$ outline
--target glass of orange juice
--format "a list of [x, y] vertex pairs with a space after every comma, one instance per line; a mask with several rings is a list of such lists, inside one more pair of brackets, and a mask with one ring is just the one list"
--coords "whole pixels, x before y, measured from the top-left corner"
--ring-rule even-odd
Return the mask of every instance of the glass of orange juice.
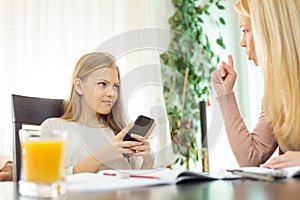
[[54, 130], [51, 132], [44, 134], [38, 130], [31, 130], [21, 129], [19, 133], [20, 135], [21, 144], [22, 162], [21, 179], [19, 183], [19, 191], [21, 195], [37, 197], [46, 197], [51, 198], [60, 196], [66, 192], [66, 188], [64, 180], [64, 152], [66, 136], [66, 132], [62, 130]]

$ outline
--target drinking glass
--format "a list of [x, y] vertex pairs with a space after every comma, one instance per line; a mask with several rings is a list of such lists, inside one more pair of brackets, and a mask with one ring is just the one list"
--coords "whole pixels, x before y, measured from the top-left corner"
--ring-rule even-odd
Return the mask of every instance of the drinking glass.
[[19, 132], [20, 136], [21, 146], [22, 161], [21, 174], [21, 179], [19, 182], [19, 193], [24, 196], [43, 197], [53, 198], [63, 194], [66, 192], [66, 187], [64, 179], [65, 178], [64, 171], [64, 149], [66, 137], [66, 132], [61, 130], [54, 130], [48, 133], [43, 133], [39, 130], [31, 130], [21, 129]]

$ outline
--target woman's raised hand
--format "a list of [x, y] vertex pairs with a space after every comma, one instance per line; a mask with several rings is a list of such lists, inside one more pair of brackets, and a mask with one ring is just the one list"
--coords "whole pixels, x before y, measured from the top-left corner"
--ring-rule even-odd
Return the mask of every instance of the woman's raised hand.
[[234, 66], [233, 59], [231, 55], [229, 55], [228, 58], [228, 63], [226, 63], [223, 61], [219, 68], [213, 72], [212, 73], [211, 75], [212, 79], [212, 83], [215, 90], [217, 94], [217, 96], [220, 96], [231, 93], [233, 90], [236, 78], [236, 73], [234, 70]]

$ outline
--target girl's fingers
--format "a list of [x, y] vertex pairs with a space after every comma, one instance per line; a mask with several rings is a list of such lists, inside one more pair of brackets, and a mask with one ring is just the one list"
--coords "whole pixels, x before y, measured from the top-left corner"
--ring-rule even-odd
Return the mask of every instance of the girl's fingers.
[[137, 152], [132, 154], [132, 156], [144, 156], [149, 155], [149, 152], [143, 152], [145, 151], [141, 152]]
[[144, 149], [149, 148], [150, 148], [150, 144], [146, 139], [142, 139], [145, 140], [138, 145], [130, 147], [132, 149], [137, 149], [135, 150], [142, 148], [146, 148]]
[[121, 147], [124, 148], [130, 148], [136, 146], [143, 145], [143, 142], [137, 141], [124, 141], [123, 143], [122, 141]]
[[116, 137], [120, 138], [118, 139], [123, 139], [128, 132], [133, 126], [132, 122], [131, 124], [130, 124], [124, 128], [118, 133]]
[[134, 151], [133, 155], [138, 156], [142, 156], [147, 154], [144, 153], [149, 153], [151, 148], [150, 149], [150, 144], [146, 138], [139, 136], [141, 135], [132, 134], [131, 136], [136, 139], [140, 141], [141, 144], [139, 145], [130, 147], [130, 149]]
[[133, 150], [134, 153], [131, 155], [136, 156], [143, 156], [151, 154], [151, 150], [150, 146], [144, 145], [136, 147], [135, 147], [130, 150]]
[[130, 136], [135, 139], [144, 144], [148, 142], [147, 141], [146, 137], [143, 137], [139, 135], [135, 134], [131, 134]]
[[131, 148], [130, 149], [134, 151], [132, 152], [149, 152], [150, 151], [150, 147], [148, 146], [146, 146], [142, 145], [144, 146], [139, 146]]
[[122, 148], [121, 151], [122, 154], [131, 154], [135, 153], [135, 151], [127, 148]]

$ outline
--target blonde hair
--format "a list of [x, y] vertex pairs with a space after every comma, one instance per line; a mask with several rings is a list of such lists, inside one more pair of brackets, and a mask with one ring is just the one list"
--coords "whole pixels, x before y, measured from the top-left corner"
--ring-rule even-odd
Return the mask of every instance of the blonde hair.
[[300, 36], [300, 0], [250, 0], [249, 4], [257, 56], [259, 65], [263, 67], [264, 75], [264, 95], [263, 106], [267, 115], [268, 120], [272, 123], [274, 134], [279, 144], [287, 150], [300, 149], [300, 122], [298, 121], [300, 118]]
[[[121, 83], [119, 69], [115, 63], [115, 58], [111, 55], [107, 53], [99, 52], [92, 52], [94, 53], [89, 53], [81, 57], [77, 63], [73, 72], [70, 89], [69, 91], [69, 95], [67, 99], [64, 103], [64, 113], [61, 119], [68, 121], [77, 121], [81, 113], [81, 97], [76, 91], [74, 87], [74, 82], [76, 78], [84, 79], [92, 73], [97, 70], [104, 68], [112, 68], [117, 70], [119, 80]], [[110, 113], [106, 115], [100, 115], [99, 119], [105, 122], [114, 132], [116, 134], [122, 130], [126, 125], [125, 120], [123, 109], [123, 105], [121, 96], [121, 87], [118, 93], [118, 99], [114, 104]]]
[[234, 7], [237, 12], [245, 16], [250, 17], [250, 12], [248, 4], [248, 0], [239, 0], [235, 3]]

